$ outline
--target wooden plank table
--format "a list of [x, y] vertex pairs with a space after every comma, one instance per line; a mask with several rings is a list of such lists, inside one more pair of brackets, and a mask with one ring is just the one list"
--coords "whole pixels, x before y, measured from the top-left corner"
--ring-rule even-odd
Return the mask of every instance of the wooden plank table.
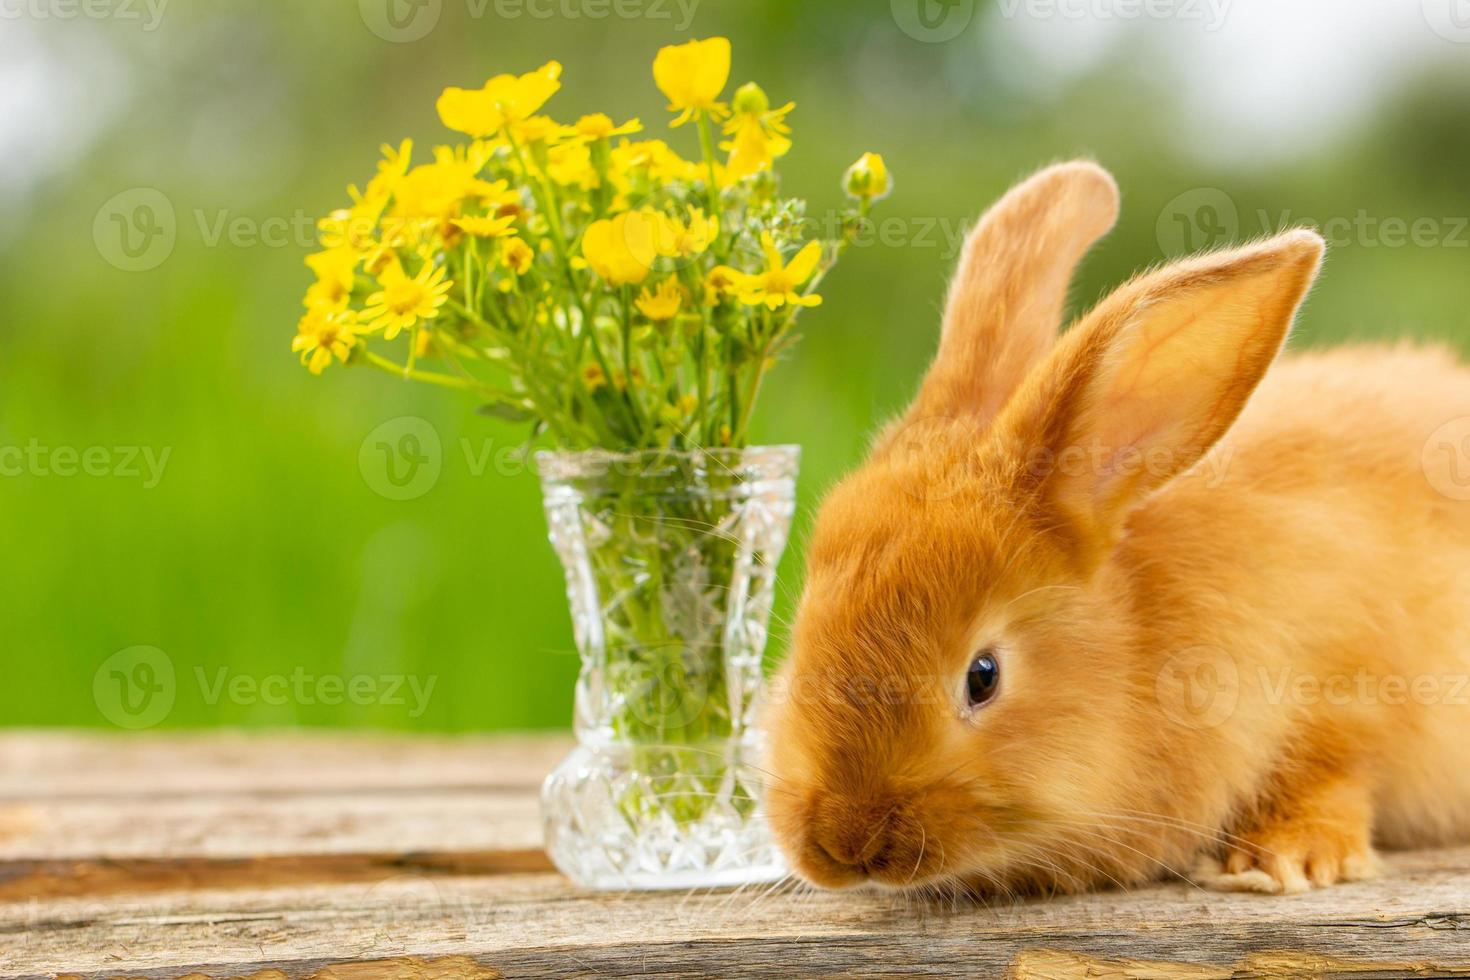
[[552, 870], [541, 850], [535, 787], [568, 746], [565, 737], [423, 738], [305, 734], [105, 735], [17, 732], [0, 736], [0, 976], [85, 977], [420, 978], [706, 976], [1318, 977], [1470, 976], [1470, 849], [1395, 855], [1387, 879], [1287, 898], [1205, 893], [1182, 884], [1022, 904], [934, 906], [887, 893], [818, 894], [804, 889], [607, 894], [576, 889]]

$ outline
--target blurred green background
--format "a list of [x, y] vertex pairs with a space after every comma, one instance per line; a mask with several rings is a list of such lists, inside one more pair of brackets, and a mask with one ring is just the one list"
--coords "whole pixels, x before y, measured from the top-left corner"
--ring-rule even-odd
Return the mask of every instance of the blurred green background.
[[[1325, 226], [1334, 251], [1298, 330], [1298, 345], [1413, 334], [1470, 348], [1470, 23], [1453, 20], [1453, 1], [1181, 0], [1146, 18], [1127, 0], [825, 2], [682, 0], [233, 0], [101, 2], [88, 13], [64, 0], [6, 0], [0, 32], [0, 537], [6, 564], [0, 598], [0, 724], [110, 726], [105, 662], [174, 669], [177, 697], [155, 722], [163, 727], [305, 725], [471, 730], [566, 726], [576, 666], [560, 571], [549, 548], [534, 475], [494, 461], [523, 434], [475, 415], [472, 402], [367, 371], [334, 369], [313, 380], [290, 352], [315, 217], [345, 201], [344, 184], [369, 176], [382, 141], [449, 141], [432, 109], [438, 90], [561, 59], [565, 85], [547, 109], [563, 120], [594, 110], [633, 116], [692, 155], [691, 129], [670, 134], [649, 66], [659, 46], [721, 33], [734, 40], [732, 85], [755, 78], [778, 103], [792, 98], [795, 148], [782, 163], [784, 185], [820, 211], [839, 204], [838, 174], [865, 149], [883, 152], [898, 182], [873, 239], [849, 252], [804, 320], [806, 339], [766, 388], [755, 438], [805, 446], [800, 519], [783, 572], [782, 619], [799, 587], [802, 538], [821, 490], [861, 457], [869, 430], [903, 404], [931, 352], [955, 235], [1015, 179], [1051, 160], [1090, 154], [1116, 173], [1126, 198], [1121, 226], [1088, 261], [1073, 293], [1080, 308], [1136, 269], [1186, 250], [1304, 222]], [[410, 501], [386, 499], [359, 468], [359, 451], [376, 427], [407, 415], [428, 420], [442, 441], [442, 471], [433, 489]], [[409, 675], [432, 692], [324, 703], [311, 678]], [[128, 254], [119, 233], [143, 202], [154, 206]], [[251, 687], [273, 677], [306, 678], [307, 696]], [[239, 677], [239, 694], [210, 696]]]

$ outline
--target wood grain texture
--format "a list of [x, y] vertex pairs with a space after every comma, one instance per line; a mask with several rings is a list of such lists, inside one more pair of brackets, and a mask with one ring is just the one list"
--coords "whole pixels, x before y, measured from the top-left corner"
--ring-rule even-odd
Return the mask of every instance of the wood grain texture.
[[610, 894], [581, 891], [548, 869], [539, 842], [535, 795], [540, 776], [566, 749], [566, 739], [362, 739], [333, 736], [155, 736], [131, 738], [23, 733], [0, 737], [0, 975], [7, 977], [243, 977], [278, 980], [390, 977], [467, 980], [507, 977], [899, 977], [1470, 977], [1470, 849], [1392, 855], [1387, 878], [1289, 898], [1205, 893], [1183, 884], [1019, 904], [937, 906], [890, 894], [819, 894], [792, 887], [719, 892]]

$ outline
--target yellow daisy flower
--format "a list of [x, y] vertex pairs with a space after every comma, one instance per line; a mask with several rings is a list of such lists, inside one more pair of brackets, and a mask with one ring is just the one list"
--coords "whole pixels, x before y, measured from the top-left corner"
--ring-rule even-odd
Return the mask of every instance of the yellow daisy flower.
[[660, 214], [656, 227], [655, 247], [659, 255], [667, 257], [684, 258], [704, 253], [719, 235], [719, 219], [715, 216], [706, 217], [702, 209], [695, 207], [690, 209], [687, 221]]
[[514, 227], [516, 216], [513, 214], [503, 217], [472, 216], [453, 219], [451, 224], [470, 235], [485, 238], [496, 238], [516, 235], [517, 231]]
[[772, 310], [787, 305], [810, 307], [821, 304], [821, 297], [816, 295], [804, 296], [796, 290], [813, 275], [821, 256], [821, 244], [816, 241], [808, 242], [788, 263], [784, 262], [769, 233], [762, 233], [762, 246], [768, 266], [762, 272], [741, 276], [736, 285], [736, 292], [741, 302], [747, 305], [764, 305]]
[[500, 258], [502, 263], [518, 275], [522, 275], [530, 269], [535, 257], [534, 251], [523, 241], [519, 238], [506, 238], [501, 240], [500, 251]]
[[599, 388], [607, 385], [607, 375], [598, 364], [587, 364], [583, 370], [583, 379], [589, 392], [594, 392]]
[[715, 37], [707, 39], [691, 41], [685, 44], [666, 46], [659, 51], [653, 63], [653, 72], [656, 84], [670, 102], [668, 109], [682, 113], [670, 124], [676, 127], [686, 122], [697, 112], [706, 111], [717, 117], [724, 115], [725, 106], [717, 101], [727, 82], [730, 69], [731, 47], [728, 38]]
[[441, 120], [448, 128], [476, 137], [490, 137], [510, 124], [521, 122], [534, 115], [560, 87], [561, 64], [551, 61], [534, 71], [518, 76], [503, 73], [492, 78], [480, 89], [473, 90], [451, 87], [445, 89], [436, 104]]
[[685, 290], [673, 279], [666, 279], [658, 284], [654, 292], [650, 292], [647, 287], [643, 288], [635, 301], [636, 306], [648, 319], [661, 322], [672, 319], [679, 311], [685, 297]]
[[368, 330], [373, 331], [383, 329], [385, 340], [392, 340], [403, 330], [413, 327], [419, 320], [435, 318], [446, 301], [452, 282], [446, 280], [446, 269], [425, 263], [416, 276], [409, 277], [397, 262], [388, 265], [377, 279], [382, 290], [369, 295], [362, 316], [368, 320]]
[[331, 310], [339, 310], [346, 306], [352, 289], [360, 256], [359, 252], [350, 246], [341, 245], [306, 256], [305, 262], [317, 276], [317, 281], [309, 287], [304, 301], [307, 308], [320, 307]]
[[301, 354], [301, 362], [315, 375], [320, 375], [334, 358], [344, 363], [359, 340], [357, 335], [360, 330], [357, 311], [351, 309], [331, 310], [321, 307], [312, 307], [299, 321], [297, 334], [292, 340], [292, 350]]

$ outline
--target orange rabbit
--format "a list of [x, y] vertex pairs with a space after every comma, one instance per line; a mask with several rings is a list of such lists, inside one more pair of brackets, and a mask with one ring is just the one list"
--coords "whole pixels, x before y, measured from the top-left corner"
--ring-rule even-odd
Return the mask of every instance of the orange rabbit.
[[1292, 356], [1273, 366], [1323, 256], [1323, 240], [1305, 229], [1147, 272], [1120, 288], [1056, 340], [1066, 289], [1076, 262], [1116, 221], [1118, 193], [1108, 173], [1087, 162], [1047, 168], [1008, 194], [971, 233], [947, 305], [939, 351], [911, 409], [879, 437], [868, 461], [827, 496], [813, 534], [791, 655], [771, 696], [768, 816], [795, 870], [818, 885], [878, 884], [1011, 891], [1064, 891], [1144, 881], [1184, 869], [1213, 887], [1292, 893], [1377, 873], [1374, 845], [1413, 846], [1470, 837], [1470, 472], [1470, 372], [1441, 350], [1361, 348]]

